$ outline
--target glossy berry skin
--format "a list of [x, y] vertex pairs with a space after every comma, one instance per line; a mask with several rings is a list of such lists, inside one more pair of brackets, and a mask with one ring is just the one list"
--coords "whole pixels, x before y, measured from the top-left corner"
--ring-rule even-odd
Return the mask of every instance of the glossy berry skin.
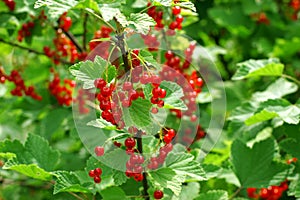
[[172, 11], [173, 15], [177, 15], [180, 14], [181, 10], [182, 9], [178, 6], [174, 6], [172, 9]]
[[95, 176], [94, 179], [95, 184], [96, 183], [100, 183], [101, 182], [101, 178], [99, 176]]
[[135, 147], [136, 143], [134, 138], [127, 138], [125, 141], [125, 146], [129, 149], [131, 149]]
[[160, 190], [156, 190], [153, 195], [155, 199], [162, 199], [164, 195], [162, 191]]
[[94, 175], [97, 176], [101, 176], [102, 172], [102, 169], [98, 168], [94, 169]]
[[94, 170], [90, 170], [89, 172], [89, 176], [93, 178], [94, 176], [95, 178], [95, 175]]
[[98, 156], [103, 156], [104, 154], [104, 147], [98, 146], [96, 146], [94, 150], [95, 154]]

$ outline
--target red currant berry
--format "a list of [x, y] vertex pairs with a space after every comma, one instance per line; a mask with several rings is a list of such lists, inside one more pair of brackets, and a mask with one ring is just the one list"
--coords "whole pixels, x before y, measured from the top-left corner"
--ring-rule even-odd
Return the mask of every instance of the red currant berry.
[[96, 146], [94, 150], [95, 154], [98, 156], [103, 156], [104, 154], [104, 147], [100, 146]]
[[159, 100], [157, 103], [157, 106], [161, 108], [164, 106], [164, 101], [163, 100]]
[[89, 176], [93, 178], [94, 176], [95, 178], [95, 175], [94, 170], [90, 170], [89, 172]]
[[101, 94], [105, 97], [109, 97], [111, 95], [111, 91], [112, 92], [110, 87], [105, 86], [105, 88], [104, 86], [101, 90]]
[[169, 59], [173, 58], [174, 55], [172, 51], [168, 50], [165, 54], [165, 58], [169, 60]]
[[99, 176], [95, 176], [94, 179], [95, 184], [96, 183], [100, 183], [101, 182], [101, 178]]
[[173, 15], [177, 15], [180, 14], [181, 10], [182, 9], [178, 6], [174, 6], [172, 9], [172, 11]]
[[95, 87], [99, 89], [102, 89], [105, 85], [106, 87], [106, 83], [107, 84], [105, 80], [101, 78], [99, 78], [95, 80], [94, 83]]
[[133, 89], [132, 83], [130, 82], [125, 82], [123, 85], [123, 90], [128, 91]]
[[161, 190], [157, 190], [153, 192], [155, 193], [153, 195], [155, 199], [162, 199], [164, 195], [164, 194]]
[[129, 149], [131, 149], [135, 147], [136, 143], [134, 138], [127, 138], [125, 141], [125, 146]]
[[151, 112], [154, 114], [158, 113], [158, 108], [154, 107], [152, 107]]
[[102, 172], [102, 169], [98, 168], [94, 169], [94, 175], [97, 176], [101, 176]]
[[183, 22], [183, 18], [182, 15], [177, 15], [176, 18], [176, 20], [179, 24]]

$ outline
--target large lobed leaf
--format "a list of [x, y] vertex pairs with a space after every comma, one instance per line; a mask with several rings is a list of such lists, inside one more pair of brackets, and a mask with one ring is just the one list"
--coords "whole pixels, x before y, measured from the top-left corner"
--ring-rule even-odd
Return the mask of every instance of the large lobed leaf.
[[18, 141], [12, 141], [6, 140], [0, 143], [0, 152], [2, 152], [2, 155], [7, 155], [7, 153], [13, 154], [15, 155], [10, 157], [3, 167], [5, 169], [9, 169], [17, 171], [23, 174], [37, 179], [44, 180], [50, 180], [52, 176], [49, 171], [53, 171], [58, 163], [59, 159], [59, 153], [57, 150], [53, 150], [45, 139], [37, 135], [29, 134], [24, 146]]
[[276, 185], [284, 181], [287, 175], [289, 170], [289, 166], [281, 163], [273, 162], [274, 157], [275, 153], [275, 141], [270, 138], [263, 141], [254, 144], [252, 148], [246, 147], [248, 146], [239, 140], [236, 140], [232, 145], [231, 153], [232, 157], [232, 162], [234, 167], [234, 171], [239, 180], [241, 186], [245, 188], [250, 187], [254, 187], [258, 188], [267, 187], [270, 185]]
[[249, 77], [264, 76], [281, 76], [283, 72], [284, 66], [284, 65], [280, 63], [278, 59], [274, 58], [269, 58], [271, 59], [255, 60], [251, 59], [247, 61], [238, 64], [238, 68], [239, 67], [237, 71], [232, 78], [232, 80], [239, 80], [244, 79]]

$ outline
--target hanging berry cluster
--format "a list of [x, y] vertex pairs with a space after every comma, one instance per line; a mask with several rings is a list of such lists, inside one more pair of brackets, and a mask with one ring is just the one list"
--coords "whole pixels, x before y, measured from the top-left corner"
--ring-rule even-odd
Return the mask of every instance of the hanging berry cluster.
[[14, 11], [15, 7], [16, 4], [14, 0], [3, 0], [3, 1], [9, 9], [10, 11]]
[[251, 14], [252, 19], [254, 19], [258, 24], [262, 24], [269, 25], [270, 23], [270, 21], [267, 16], [265, 12], [259, 12], [261, 13], [257, 13]]
[[87, 107], [86, 102], [89, 101], [93, 101], [95, 96], [95, 94], [94, 94], [88, 90], [87, 90], [80, 88], [78, 89], [78, 93], [75, 99], [74, 100], [78, 105], [78, 110], [80, 114], [86, 114], [90, 112], [90, 109]]
[[18, 31], [18, 35], [17, 38], [19, 42], [22, 42], [25, 37], [29, 37], [31, 36], [31, 32], [33, 29], [35, 25], [34, 26], [34, 22], [31, 21], [23, 24], [21, 29]]
[[131, 137], [130, 137], [125, 140], [126, 151], [130, 156], [129, 160], [126, 163], [126, 171], [125, 173], [127, 177], [133, 177], [137, 182], [142, 181], [144, 177], [143, 176], [142, 171], [143, 173], [143, 167], [142, 165], [144, 162], [145, 161], [143, 156], [138, 154], [136, 154], [134, 153], [134, 149], [136, 144], [135, 139]]
[[289, 2], [289, 6], [292, 8], [293, 12], [291, 17], [293, 20], [297, 20], [298, 18], [298, 14], [300, 10], [300, 0], [292, 0]]
[[160, 8], [155, 7], [157, 6], [151, 6], [153, 5], [149, 2], [147, 5], [148, 9], [148, 15], [152, 17], [156, 22], [156, 26], [155, 27], [159, 29], [164, 27], [165, 24], [169, 24], [168, 26], [170, 30], [170, 31], [166, 32], [169, 34], [167, 35], [172, 35], [175, 33], [174, 30], [177, 29], [179, 30], [182, 29], [182, 23], [184, 19], [183, 18], [181, 14], [180, 16], [181, 10], [180, 6], [176, 6], [172, 7], [172, 15], [170, 20], [165, 19], [164, 21], [163, 16], [163, 10]]
[[53, 73], [53, 77], [54, 76], [52, 80], [49, 84], [49, 88], [48, 86], [50, 92], [57, 100], [60, 105], [63, 105], [70, 106], [72, 102], [72, 93], [73, 89], [75, 86], [75, 81], [68, 79], [64, 79], [62, 84], [61, 81], [61, 80], [58, 74], [52, 70], [51, 73]]
[[53, 60], [54, 64], [58, 65], [60, 63], [60, 59], [63, 58], [67, 58], [72, 63], [73, 63], [77, 60], [83, 60], [86, 58], [87, 54], [86, 52], [78, 52], [78, 51], [75, 45], [72, 40], [68, 38], [64, 32], [67, 32], [70, 28], [72, 24], [72, 19], [66, 15], [68, 14], [66, 13], [65, 13], [60, 17], [59, 22], [59, 27], [56, 31], [56, 36], [53, 40], [53, 45], [54, 43], [55, 49], [51, 50], [49, 46], [44, 46], [43, 50], [46, 56], [47, 56]]
[[141, 35], [142, 39], [143, 39], [145, 44], [148, 48], [149, 51], [157, 51], [159, 46], [160, 46], [160, 43], [156, 37], [156, 35], [155, 34], [151, 34], [151, 32], [150, 32], [146, 35]]
[[[92, 41], [89, 43], [89, 47], [91, 51], [96, 48], [96, 46], [100, 45], [101, 43], [101, 51], [97, 52], [97, 55], [101, 56], [102, 58], [107, 59], [109, 55], [109, 51], [110, 43], [106, 41]], [[106, 26], [102, 26], [101, 28], [94, 33], [94, 35], [93, 39], [109, 38], [111, 36], [109, 36], [112, 31], [112, 29]]]
[[94, 169], [89, 171], [89, 175], [92, 179], [93, 177], [94, 182], [96, 183], [100, 183], [101, 181], [102, 169], [100, 168], [96, 168]]
[[[175, 55], [172, 51], [168, 50], [165, 54], [166, 62], [165, 60], [165, 65], [171, 68], [164, 67], [160, 74], [162, 79], [175, 82], [182, 86], [184, 93], [183, 101], [187, 104], [188, 110], [183, 113], [182, 114], [182, 110], [172, 109], [170, 110], [179, 118], [183, 117], [183, 115], [189, 116], [192, 122], [198, 121], [195, 113], [197, 110], [196, 103], [195, 103], [197, 95], [201, 92], [201, 89], [203, 85], [203, 81], [198, 75], [196, 71], [194, 70], [191, 75], [188, 75], [186, 71], [190, 66], [192, 59], [192, 55], [195, 48], [195, 43], [191, 43], [189, 47], [185, 51], [185, 57], [182, 63], [179, 56]], [[175, 69], [170, 71], [170, 68]], [[187, 78], [188, 84], [186, 81]]]
[[42, 100], [42, 97], [35, 92], [35, 90], [34, 86], [32, 86], [26, 87], [23, 79], [17, 70], [12, 70], [9, 76], [4, 73], [4, 70], [1, 66], [0, 69], [0, 83], [5, 83], [6, 80], [11, 82], [15, 84], [15, 88], [9, 92], [14, 96], [22, 96], [24, 95], [29, 96], [34, 99], [37, 100]]
[[288, 189], [288, 185], [287, 181], [283, 181], [279, 186], [270, 186], [267, 188], [263, 188], [259, 189], [255, 188], [248, 188], [247, 190], [248, 196], [249, 198], [253, 198], [257, 199], [259, 198], [265, 200], [279, 200], [284, 192]]

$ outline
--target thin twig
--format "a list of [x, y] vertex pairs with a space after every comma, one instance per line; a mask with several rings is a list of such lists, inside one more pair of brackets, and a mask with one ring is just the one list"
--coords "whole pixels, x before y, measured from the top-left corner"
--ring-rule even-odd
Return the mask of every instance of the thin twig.
[[80, 52], [83, 52], [83, 48], [82, 48], [77, 40], [71, 32], [67, 31], [66, 31], [63, 29], [62, 28], [63, 33], [68, 37], [77, 48]]
[[238, 188], [230, 197], [229, 200], [231, 200], [237, 196], [239, 194], [243, 187]]
[[86, 36], [87, 38], [87, 27], [88, 15], [89, 17], [88, 13], [85, 13], [84, 16], [83, 28], [84, 32], [83, 30], [83, 34], [82, 38], [83, 36], [82, 46], [84, 51], [86, 51], [87, 47], [86, 49], [87, 40], [86, 42], [87, 39]]
[[91, 14], [93, 15], [100, 20], [105, 24], [110, 27], [113, 31], [114, 32], [116, 32], [116, 30], [111, 24], [107, 22], [99, 15], [95, 13], [94, 12], [94, 11], [88, 8], [84, 9]]
[[72, 192], [67, 192], [70, 194], [76, 198], [76, 199], [81, 200], [85, 200], [76, 194]]
[[300, 86], [300, 81], [299, 81], [295, 78], [291, 76], [286, 74], [282, 74], [281, 77], [286, 78], [291, 80]]
[[[4, 39], [0, 38], [0, 42], [5, 43], [3, 44], [8, 44], [8, 45], [16, 47], [27, 51], [31, 53], [35, 53], [34, 54], [47, 56], [49, 58], [44, 52], [40, 52], [34, 49], [20, 45], [16, 43], [3, 40]], [[61, 63], [66, 64], [74, 64], [72, 63], [67, 61], [60, 58], [54, 58], [60, 61]]]

